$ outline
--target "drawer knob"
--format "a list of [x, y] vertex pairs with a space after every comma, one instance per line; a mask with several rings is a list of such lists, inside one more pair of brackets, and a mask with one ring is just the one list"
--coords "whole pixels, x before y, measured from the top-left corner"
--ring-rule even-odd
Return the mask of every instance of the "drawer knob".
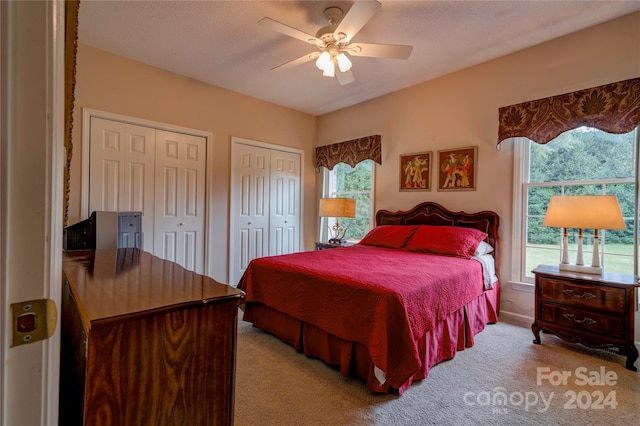
[[581, 320], [576, 319], [574, 315], [572, 314], [563, 314], [563, 315], [566, 319], [571, 320], [577, 323], [584, 324], [594, 324], [597, 322], [589, 317], [585, 317]]
[[568, 295], [573, 297], [587, 299], [592, 299], [597, 297], [593, 294], [588, 292], [582, 293], [584, 294], [579, 294], [572, 290], [568, 289], [567, 289], [562, 292]]

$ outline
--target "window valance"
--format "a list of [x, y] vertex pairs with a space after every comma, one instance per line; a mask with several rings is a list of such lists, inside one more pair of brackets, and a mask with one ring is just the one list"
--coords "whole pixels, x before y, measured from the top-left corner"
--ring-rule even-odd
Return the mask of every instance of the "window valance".
[[370, 159], [381, 165], [381, 135], [373, 135], [369, 136], [324, 146], [316, 147], [316, 168], [323, 166], [331, 171], [338, 163], [342, 162], [354, 167], [360, 162], [365, 160]]
[[616, 134], [628, 133], [640, 124], [640, 78], [627, 80], [564, 94], [499, 108], [499, 127], [498, 146], [505, 139], [513, 137], [525, 137], [539, 144], [546, 144], [560, 134], [565, 131], [584, 126], [594, 127], [606, 132]]

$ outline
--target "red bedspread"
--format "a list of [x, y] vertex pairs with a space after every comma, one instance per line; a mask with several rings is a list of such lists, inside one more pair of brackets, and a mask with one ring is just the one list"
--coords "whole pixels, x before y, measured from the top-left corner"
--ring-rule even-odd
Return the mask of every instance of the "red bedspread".
[[343, 339], [358, 342], [367, 347], [374, 365], [384, 372], [389, 385], [398, 389], [421, 367], [418, 346], [418, 340], [440, 320], [480, 295], [484, 290], [481, 264], [474, 260], [419, 253], [361, 245], [354, 246], [255, 259], [249, 265], [238, 287], [246, 292], [245, 301], [265, 304], [292, 317], [311, 324]]

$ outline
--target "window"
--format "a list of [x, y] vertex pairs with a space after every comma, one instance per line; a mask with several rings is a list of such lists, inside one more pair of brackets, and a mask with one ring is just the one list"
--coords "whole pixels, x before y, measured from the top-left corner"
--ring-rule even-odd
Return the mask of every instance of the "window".
[[[374, 220], [373, 216], [374, 206], [374, 161], [366, 160], [359, 163], [353, 168], [344, 163], [338, 163], [331, 171], [324, 169], [323, 197], [347, 197], [356, 199], [356, 218], [339, 218], [341, 226], [348, 226], [345, 239], [350, 242], [358, 242], [373, 226]], [[325, 242], [328, 238], [328, 227], [334, 224], [334, 218], [322, 218], [320, 230], [320, 240]]]
[[[600, 242], [603, 249], [603, 264], [606, 272], [637, 273], [637, 261], [638, 255], [636, 235], [638, 215], [636, 197], [637, 176], [636, 169], [638, 142], [638, 129], [626, 134], [614, 135], [592, 128], [582, 127], [563, 133], [547, 144], [537, 144], [525, 139], [518, 140], [515, 145], [514, 226], [514, 258], [513, 279], [522, 282], [534, 282], [531, 270], [540, 264], [557, 264], [560, 260], [561, 229], [541, 226], [551, 195], [588, 195], [611, 194], [617, 196], [626, 225], [626, 230], [619, 231], [605, 230], [600, 232]], [[585, 263], [590, 263], [593, 246], [593, 230], [584, 230], [583, 242]], [[577, 230], [569, 229], [569, 256], [571, 264], [575, 262], [577, 245]]]

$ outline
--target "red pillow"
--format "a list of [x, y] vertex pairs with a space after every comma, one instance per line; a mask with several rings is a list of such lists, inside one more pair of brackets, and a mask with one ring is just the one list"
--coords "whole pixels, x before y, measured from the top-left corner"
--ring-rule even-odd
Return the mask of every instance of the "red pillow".
[[414, 225], [380, 225], [371, 230], [360, 242], [360, 244], [367, 245], [399, 249], [404, 247], [414, 234], [418, 226]]
[[419, 226], [412, 238], [406, 246], [405, 249], [412, 251], [420, 251], [468, 258], [472, 257], [480, 242], [486, 238], [487, 234], [479, 230], [472, 228], [448, 226], [435, 226], [423, 225]]

